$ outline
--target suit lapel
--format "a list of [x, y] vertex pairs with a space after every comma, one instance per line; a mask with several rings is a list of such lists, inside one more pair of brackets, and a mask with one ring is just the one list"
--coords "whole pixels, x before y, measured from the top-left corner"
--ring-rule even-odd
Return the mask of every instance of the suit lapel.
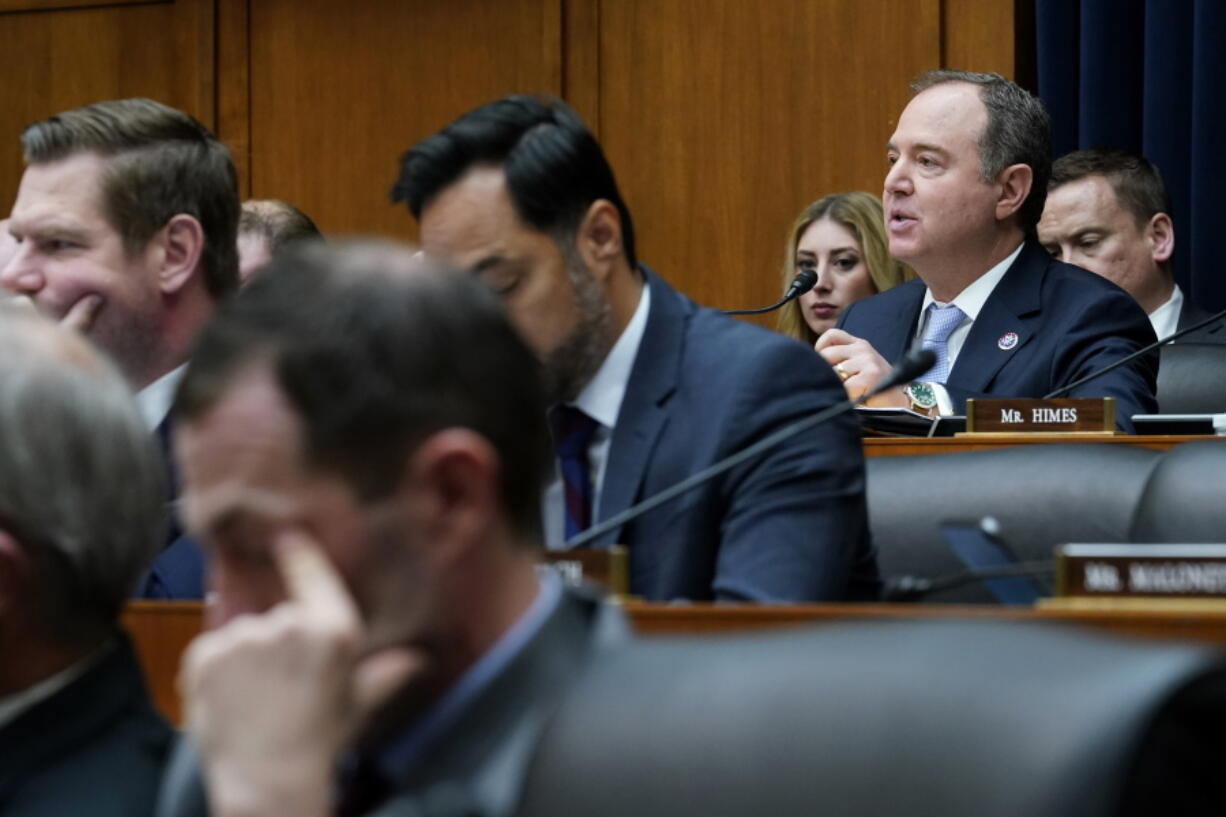
[[[896, 363], [910, 348], [914, 340], [926, 289], [921, 280], [903, 285], [900, 289], [900, 305], [897, 311], [882, 311], [878, 314], [866, 316], [864, 328], [858, 328], [863, 337], [871, 338], [875, 349], [891, 363]], [[900, 314], [909, 318], [904, 321], [898, 319]]]
[[[691, 313], [683, 299], [650, 270], [642, 266], [652, 295], [644, 334], [637, 353], [612, 437], [598, 508], [599, 522], [625, 509], [635, 501], [656, 441], [665, 427], [668, 417], [666, 403], [675, 390], [684, 349], [684, 339]], [[623, 531], [619, 527], [594, 541], [596, 547], [616, 544]]]
[[1040, 291], [1049, 257], [1041, 246], [1027, 240], [1021, 253], [991, 293], [974, 322], [947, 381], [948, 386], [970, 392], [985, 392], [1002, 367], [1027, 344], [1034, 334], [1034, 325], [1041, 311]]

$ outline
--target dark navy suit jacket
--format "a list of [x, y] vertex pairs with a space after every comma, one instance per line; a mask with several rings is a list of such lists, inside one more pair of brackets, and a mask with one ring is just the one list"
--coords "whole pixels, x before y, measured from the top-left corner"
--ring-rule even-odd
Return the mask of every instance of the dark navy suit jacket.
[[[1173, 343], [1226, 345], [1226, 332], [1223, 328], [1223, 323], [1218, 321], [1178, 339]], [[1177, 331], [1185, 329], [1209, 318], [1212, 314], [1202, 309], [1193, 303], [1185, 291], [1184, 298], [1177, 325]]]
[[194, 540], [183, 534], [177, 511], [179, 488], [178, 472], [173, 459], [172, 448], [171, 419], [169, 415], [158, 427], [155, 433], [161, 446], [167, 475], [167, 545], [154, 561], [140, 581], [134, 594], [136, 598], [163, 600], [203, 600], [205, 581], [204, 560], [202, 550]]
[[[621, 543], [630, 547], [630, 592], [649, 600], [716, 598], [791, 601], [873, 597], [878, 589], [876, 564], [867, 529], [860, 427], [855, 417], [845, 415], [810, 431], [600, 538], [594, 545]], [[830, 367], [806, 345], [698, 306], [645, 269], [651, 300], [646, 326], [612, 436], [599, 504], [599, 518], [606, 519], [779, 429], [846, 398]]]
[[[945, 384], [957, 413], [965, 412], [965, 399], [979, 397], [1040, 397], [1108, 365], [1156, 340], [1150, 321], [1139, 305], [1121, 288], [1097, 275], [1053, 259], [1037, 242], [1029, 241], [984, 304]], [[913, 344], [926, 287], [917, 279], [856, 303], [845, 310], [838, 327], [870, 343], [891, 364]], [[1155, 392], [1159, 356], [1156, 351], [1072, 391], [1071, 397], [1115, 397], [1117, 427], [1131, 432], [1131, 416], [1157, 412]], [[1009, 332], [1017, 335], [1016, 343], [1000, 342]]]

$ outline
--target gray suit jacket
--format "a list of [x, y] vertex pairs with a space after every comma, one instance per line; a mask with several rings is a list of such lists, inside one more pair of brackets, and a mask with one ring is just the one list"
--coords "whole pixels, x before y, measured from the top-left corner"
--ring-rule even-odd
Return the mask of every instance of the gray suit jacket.
[[[538, 633], [468, 707], [458, 719], [425, 750], [425, 761], [408, 769], [394, 782], [396, 794], [370, 814], [380, 817], [468, 817], [472, 815], [495, 817], [511, 813], [518, 798], [523, 775], [540, 732], [567, 688], [604, 654], [631, 640], [628, 624], [619, 610], [582, 590], [568, 590]], [[167, 773], [156, 812], [159, 817], [202, 817], [209, 813], [197, 772], [194, 752], [187, 741], [182, 741]]]
[[8, 817], [34, 817], [87, 814], [102, 817], [144, 817], [151, 812], [163, 766], [172, 743], [172, 730], [152, 707], [133, 649], [126, 636], [76, 680], [0, 728], [0, 813]]

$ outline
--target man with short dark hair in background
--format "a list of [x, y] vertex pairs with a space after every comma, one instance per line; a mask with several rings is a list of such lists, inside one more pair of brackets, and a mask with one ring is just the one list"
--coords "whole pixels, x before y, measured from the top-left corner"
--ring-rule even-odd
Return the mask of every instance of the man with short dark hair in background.
[[44, 817], [85, 814], [107, 817], [143, 817], [151, 813], [172, 731], [152, 708], [132, 646], [117, 626], [120, 609], [161, 540], [163, 478], [157, 450], [120, 373], [79, 337], [26, 311], [0, 302], [0, 488], [0, 812], [8, 817]]
[[[216, 302], [237, 287], [236, 233], [239, 209], [235, 171], [227, 148], [192, 117], [149, 99], [129, 99], [102, 102], [67, 111], [28, 126], [21, 137], [26, 165], [8, 227], [21, 246], [0, 274], [0, 285], [29, 299], [41, 314], [74, 327], [113, 357], [134, 390], [148, 426], [165, 443], [169, 441], [168, 408], [194, 339], [212, 313]], [[199, 554], [189, 541], [177, 541], [158, 560], [141, 594], [157, 597], [200, 597], [203, 593]]]
[[[597, 140], [568, 106], [555, 99], [512, 95], [473, 110], [406, 152], [393, 194], [418, 218], [424, 251], [481, 279], [501, 297], [514, 324], [545, 365], [558, 470], [542, 501], [547, 546], [560, 549], [577, 534], [775, 432], [845, 398], [833, 374], [805, 346], [695, 305], [637, 260], [632, 218]], [[629, 547], [631, 593], [647, 599], [806, 601], [872, 597], [877, 592], [877, 571], [867, 529], [862, 451], [855, 417], [839, 416], [669, 503], [596, 538], [595, 546], [623, 543]]]
[[255, 272], [267, 265], [274, 255], [296, 242], [321, 239], [323, 235], [308, 215], [287, 202], [269, 199], [244, 201], [242, 205], [238, 231], [239, 275], [241, 284], [247, 282]]
[[[882, 394], [873, 405], [906, 407], [930, 415], [964, 413], [966, 399], [978, 397], [1040, 397], [1107, 367], [1155, 340], [1145, 314], [1125, 292], [1099, 277], [1052, 259], [1034, 237], [1050, 174], [1050, 123], [1040, 100], [999, 75], [940, 70], [921, 76], [888, 144], [883, 200], [890, 254], [914, 267], [919, 279], [854, 304], [846, 310], [837, 328], [824, 334], [817, 345], [823, 357], [843, 375], [848, 392], [856, 396], [877, 385], [901, 355], [916, 342], [935, 352], [937, 364], [917, 381]], [[1114, 397], [1117, 427], [1131, 431], [1131, 416], [1156, 412], [1156, 351], [1073, 390], [1070, 397]]]
[[[1096, 148], [1073, 152], [1054, 161], [1045, 208], [1038, 226], [1038, 238], [1053, 257], [1102, 275], [1127, 291], [1148, 314], [1157, 337], [1165, 337], [1210, 317], [1190, 301], [1173, 279], [1172, 260], [1175, 249], [1175, 235], [1169, 199], [1157, 168], [1141, 156], [1120, 149]], [[1176, 342], [1226, 343], [1226, 334], [1216, 325], [1181, 338]]]
[[[447, 802], [449, 814], [506, 815], [516, 802], [520, 777], [540, 727], [563, 691], [602, 651], [628, 637], [618, 609], [562, 587], [556, 575], [535, 570], [539, 540], [538, 500], [547, 458], [543, 392], [536, 363], [485, 288], [463, 277], [430, 269], [408, 249], [376, 244], [319, 245], [279, 255], [206, 329], [176, 397], [178, 454], [184, 470], [184, 520], [208, 549], [215, 600], [209, 611], [213, 630], [197, 639], [185, 657], [182, 678], [187, 730], [196, 746], [213, 817], [232, 815], [357, 815], [370, 813], [396, 799], [405, 814], [427, 813]], [[163, 815], [196, 813], [178, 761], [162, 798]]]

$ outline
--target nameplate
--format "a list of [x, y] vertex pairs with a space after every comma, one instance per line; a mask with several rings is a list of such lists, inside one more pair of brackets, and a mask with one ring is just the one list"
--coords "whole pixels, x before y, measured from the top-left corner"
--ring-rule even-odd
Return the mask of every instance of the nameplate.
[[1056, 547], [1056, 593], [1060, 596], [1089, 597], [1168, 597], [1191, 598], [1226, 597], [1226, 544], [1070, 544]]
[[613, 545], [605, 548], [575, 548], [567, 550], [543, 551], [540, 555], [540, 568], [554, 570], [568, 585], [577, 585], [588, 582], [604, 586], [615, 596], [626, 596], [629, 591], [629, 580], [628, 549], [621, 545]]
[[1115, 398], [1082, 398], [1036, 399], [1009, 398], [1005, 399], [967, 399], [966, 434], [1010, 434], [1040, 432], [1045, 433], [1111, 434], [1115, 429]]

